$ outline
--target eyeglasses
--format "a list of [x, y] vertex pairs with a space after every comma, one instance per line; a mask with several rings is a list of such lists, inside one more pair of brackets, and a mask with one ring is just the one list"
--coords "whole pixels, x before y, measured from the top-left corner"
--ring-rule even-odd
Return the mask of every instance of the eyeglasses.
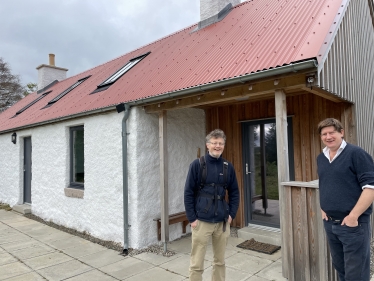
[[215, 143], [212, 142], [208, 142], [214, 146], [224, 146], [225, 144], [226, 143], [213, 142]]

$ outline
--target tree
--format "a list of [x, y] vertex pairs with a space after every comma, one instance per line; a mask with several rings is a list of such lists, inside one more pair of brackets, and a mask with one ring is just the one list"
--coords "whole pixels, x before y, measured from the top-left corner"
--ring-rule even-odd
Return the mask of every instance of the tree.
[[31, 93], [35, 92], [37, 89], [37, 84], [35, 83], [29, 82], [31, 83], [28, 83], [25, 87], [25, 89], [23, 95], [26, 96]]
[[0, 56], [0, 112], [3, 111], [11, 106], [24, 97], [23, 92], [24, 94], [25, 88], [21, 85], [19, 76], [12, 74], [9, 65]]

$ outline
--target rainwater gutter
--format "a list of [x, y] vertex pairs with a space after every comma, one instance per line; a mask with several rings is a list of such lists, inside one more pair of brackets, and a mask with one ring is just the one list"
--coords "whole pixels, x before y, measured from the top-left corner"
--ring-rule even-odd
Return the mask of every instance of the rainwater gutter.
[[319, 66], [316, 58], [296, 63], [292, 63], [284, 66], [279, 67], [248, 74], [227, 79], [214, 82], [208, 84], [200, 85], [172, 92], [165, 93], [160, 95], [133, 101], [127, 103], [132, 106], [141, 105], [145, 105], [151, 103], [164, 101], [166, 97], [169, 98], [179, 98], [193, 94], [201, 92], [209, 91], [222, 88], [231, 86], [236, 84], [245, 83], [257, 80], [271, 77], [277, 75], [282, 75], [290, 73], [295, 73], [300, 71], [304, 71], [310, 69], [315, 69]]
[[124, 111], [124, 116], [122, 120], [122, 155], [123, 177], [123, 219], [124, 227], [123, 225], [124, 233], [124, 243], [122, 255], [128, 256], [128, 243], [129, 239], [128, 232], [129, 228], [128, 219], [128, 174], [127, 151], [127, 128], [126, 124], [129, 116], [130, 110], [130, 105], [121, 103], [123, 104], [116, 105], [117, 113]]

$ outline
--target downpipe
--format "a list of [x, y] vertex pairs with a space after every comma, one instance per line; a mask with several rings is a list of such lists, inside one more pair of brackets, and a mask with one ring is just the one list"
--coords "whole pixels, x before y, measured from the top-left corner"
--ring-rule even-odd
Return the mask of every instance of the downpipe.
[[124, 111], [124, 116], [122, 122], [122, 155], [123, 177], [123, 201], [124, 235], [124, 244], [123, 248], [122, 255], [127, 256], [128, 254], [128, 242], [129, 238], [128, 233], [129, 228], [128, 219], [128, 174], [127, 151], [127, 128], [126, 123], [129, 116], [130, 110], [130, 105], [121, 103], [123, 104], [116, 105], [117, 113]]

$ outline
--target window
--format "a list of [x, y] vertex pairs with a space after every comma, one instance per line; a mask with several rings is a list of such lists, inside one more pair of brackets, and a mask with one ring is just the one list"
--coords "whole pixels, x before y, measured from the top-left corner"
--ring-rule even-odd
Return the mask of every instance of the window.
[[79, 126], [75, 127], [71, 127], [70, 130], [70, 187], [83, 189], [84, 187], [84, 147], [84, 126]]
[[57, 96], [50, 101], [48, 103], [46, 107], [48, 107], [52, 105], [66, 95], [71, 91], [82, 83], [91, 76], [87, 76], [87, 77], [80, 79], [72, 85]]
[[18, 111], [16, 113], [12, 118], [16, 117], [17, 116], [33, 105], [43, 98], [52, 91], [50, 91], [41, 95], [33, 101]]
[[121, 68], [99, 85], [98, 84], [97, 89], [91, 94], [105, 90], [114, 83], [127, 72], [134, 66], [150, 53], [151, 52], [149, 52], [145, 54], [134, 58], [132, 59], [128, 62]]

